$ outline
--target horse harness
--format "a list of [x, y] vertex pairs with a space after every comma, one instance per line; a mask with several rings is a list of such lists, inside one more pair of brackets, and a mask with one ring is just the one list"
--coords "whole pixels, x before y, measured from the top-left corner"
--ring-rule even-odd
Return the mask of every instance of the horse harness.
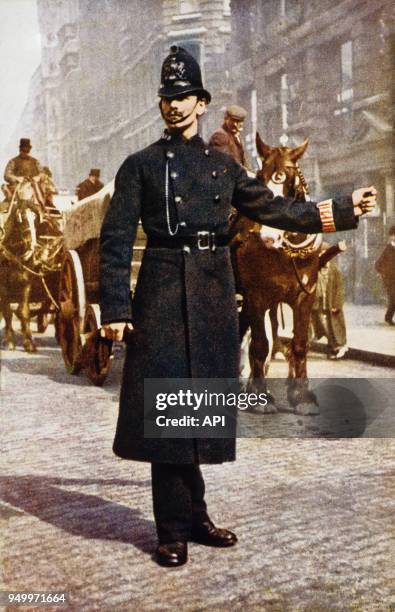
[[[51, 293], [45, 280], [45, 275], [51, 272], [55, 272], [60, 270], [60, 264], [53, 263], [63, 247], [63, 236], [51, 237], [53, 245], [53, 251], [47, 262], [41, 261], [40, 272], [25, 264], [27, 263], [34, 253], [25, 253], [22, 255], [16, 255], [9, 250], [4, 244], [4, 240], [6, 233], [4, 229], [8, 220], [10, 217], [16, 202], [16, 197], [19, 190], [20, 184], [18, 184], [12, 196], [9, 208], [7, 212], [3, 227], [0, 228], [2, 233], [0, 236], [0, 253], [5, 259], [18, 265], [23, 270], [33, 276], [39, 278], [48, 297], [57, 310], [59, 310], [59, 306]], [[30, 181], [32, 185], [34, 193], [39, 203], [41, 213], [41, 208], [45, 208], [40, 190]], [[13, 246], [26, 242], [23, 239]], [[45, 245], [40, 248], [42, 252], [46, 247]]]
[[[309, 279], [302, 278], [296, 264], [297, 261], [306, 259], [314, 253], [318, 251], [322, 243], [322, 234], [308, 234], [305, 239], [300, 243], [293, 242], [291, 238], [293, 233], [280, 230], [278, 232], [278, 238], [271, 247], [265, 246], [265, 248], [274, 248], [280, 250], [291, 259], [292, 266], [298, 283], [302, 291], [308, 295], [312, 295], [316, 289], [316, 282], [309, 288], [305, 287]], [[299, 179], [297, 185], [295, 181], [295, 196], [299, 193], [303, 194], [305, 200], [309, 200], [309, 188], [306, 180], [297, 162], [285, 161], [283, 165], [284, 168], [289, 168], [295, 171], [295, 178]], [[284, 184], [287, 178], [286, 172], [279, 172], [272, 175], [271, 180], [276, 184]], [[259, 233], [262, 238], [262, 228], [257, 232], [255, 226], [250, 233]]]

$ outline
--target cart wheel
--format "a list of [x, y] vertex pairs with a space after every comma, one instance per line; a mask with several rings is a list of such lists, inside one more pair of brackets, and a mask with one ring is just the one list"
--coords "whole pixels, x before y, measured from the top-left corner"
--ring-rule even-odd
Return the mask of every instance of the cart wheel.
[[64, 260], [60, 277], [59, 296], [60, 309], [57, 320], [57, 334], [63, 357], [67, 371], [72, 374], [78, 374], [82, 366], [80, 358], [82, 344], [80, 335], [83, 331], [83, 325], [85, 314], [85, 292], [83, 272], [78, 252], [71, 250], [66, 253]]
[[38, 313], [37, 318], [37, 332], [40, 333], [44, 333], [47, 329], [50, 322], [50, 317], [49, 313], [45, 312], [43, 313]]
[[96, 304], [89, 304], [86, 309], [84, 325], [84, 331], [85, 337], [88, 337], [87, 344], [93, 341], [92, 350], [88, 350], [88, 346], [84, 347], [84, 353], [90, 358], [84, 359], [83, 367], [90, 381], [97, 386], [102, 386], [109, 372], [111, 363], [112, 347], [112, 343], [107, 341], [102, 342], [96, 333], [100, 327], [100, 307]]
[[59, 311], [55, 313], [54, 317], [54, 321], [55, 337], [56, 341], [58, 345], [60, 344], [59, 325], [59, 320], [60, 318]]

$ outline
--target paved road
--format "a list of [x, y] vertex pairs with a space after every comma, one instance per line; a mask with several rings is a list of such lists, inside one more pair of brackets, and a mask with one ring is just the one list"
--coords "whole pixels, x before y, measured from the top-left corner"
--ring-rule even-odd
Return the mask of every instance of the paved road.
[[[116, 417], [121, 358], [116, 359], [108, 384], [98, 390], [83, 378], [66, 375], [58, 349], [50, 338], [39, 338], [39, 354], [1, 353], [1, 412], [3, 425], [0, 518], [1, 525], [2, 589], [65, 590], [70, 593], [69, 610], [164, 611], [170, 610], [255, 611], [389, 611], [393, 576], [393, 506], [394, 444], [391, 438], [323, 439], [315, 417], [300, 417], [284, 412], [273, 415], [246, 415], [249, 427], [265, 421], [265, 432], [272, 430], [276, 438], [244, 438], [239, 440], [237, 463], [206, 467], [207, 498], [214, 521], [237, 530], [240, 543], [232, 550], [212, 550], [191, 544], [189, 565], [174, 571], [157, 567], [150, 558], [156, 544], [152, 520], [148, 465], [117, 460], [110, 451]], [[314, 355], [310, 363], [311, 377], [354, 377], [360, 373], [359, 364], [348, 361], [334, 364]], [[379, 378], [384, 382], [394, 371], [364, 365], [362, 388], [350, 390], [355, 394], [376, 392]], [[365, 429], [360, 435], [376, 435], [389, 398], [383, 390], [380, 413], [365, 421]], [[273, 364], [272, 375], [284, 376], [285, 365]]]

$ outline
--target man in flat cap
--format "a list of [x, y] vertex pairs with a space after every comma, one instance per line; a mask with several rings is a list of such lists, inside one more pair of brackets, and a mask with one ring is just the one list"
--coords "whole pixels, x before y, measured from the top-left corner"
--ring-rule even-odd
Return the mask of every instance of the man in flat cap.
[[245, 109], [237, 105], [231, 105], [226, 108], [222, 127], [218, 128], [212, 135], [209, 142], [210, 146], [231, 156], [236, 162], [245, 167], [246, 163], [244, 148], [240, 136], [247, 113]]
[[40, 183], [42, 170], [40, 162], [29, 154], [32, 146], [29, 138], [21, 138], [19, 145], [19, 155], [13, 158], [7, 163], [4, 174], [4, 179], [8, 184], [7, 199], [11, 199], [14, 190], [18, 183], [22, 183], [26, 179], [30, 179], [37, 183]]
[[[208, 514], [201, 464], [218, 464], [235, 460], [235, 438], [222, 436], [222, 429], [209, 437], [197, 436], [194, 429], [183, 437], [151, 436], [146, 434], [144, 402], [155, 388], [151, 379], [161, 382], [161, 391], [165, 391], [168, 380], [192, 379], [193, 385], [200, 379], [237, 379], [239, 367], [238, 323], [233, 275], [227, 243], [228, 217], [232, 205], [254, 221], [293, 231], [316, 233], [328, 229], [346, 230], [357, 227], [359, 215], [372, 210], [375, 203], [375, 187], [355, 191], [352, 195], [318, 204], [311, 202], [294, 205], [293, 200], [275, 196], [259, 179], [249, 178], [245, 170], [229, 156], [207, 145], [198, 134], [198, 125], [211, 99], [210, 94], [203, 86], [199, 64], [183, 49], [174, 46], [162, 65], [159, 107], [167, 129], [162, 137], [148, 147], [131, 155], [124, 161], [115, 178], [115, 189], [102, 228], [100, 242], [100, 274], [102, 334], [113, 340], [125, 338], [127, 347], [121, 390], [119, 415], [113, 448], [116, 455], [124, 459], [151, 463], [153, 507], [158, 539], [156, 559], [159, 564], [168, 567], [179, 566], [187, 562], [189, 540], [203, 545], [224, 548], [233, 546], [237, 541], [236, 535], [230, 531], [216, 527]], [[140, 217], [148, 239], [133, 299], [130, 295], [130, 278], [133, 247]], [[226, 495], [226, 479], [222, 476], [223, 483], [222, 495]]]
[[76, 195], [78, 196], [78, 200], [81, 200], [92, 195], [96, 193], [102, 189], [104, 185], [100, 180], [100, 169], [91, 169], [88, 178], [83, 181], [77, 185], [76, 190]]

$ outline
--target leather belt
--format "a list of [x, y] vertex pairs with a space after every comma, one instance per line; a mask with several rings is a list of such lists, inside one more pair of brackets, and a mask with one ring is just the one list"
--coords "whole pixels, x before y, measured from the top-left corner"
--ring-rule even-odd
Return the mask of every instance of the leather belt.
[[213, 232], [201, 231], [195, 234], [183, 236], [171, 237], [148, 236], [147, 248], [171, 248], [187, 250], [191, 248], [196, 248], [199, 250], [208, 250], [215, 251], [216, 247], [224, 246], [228, 246], [229, 239], [227, 235], [218, 235]]

